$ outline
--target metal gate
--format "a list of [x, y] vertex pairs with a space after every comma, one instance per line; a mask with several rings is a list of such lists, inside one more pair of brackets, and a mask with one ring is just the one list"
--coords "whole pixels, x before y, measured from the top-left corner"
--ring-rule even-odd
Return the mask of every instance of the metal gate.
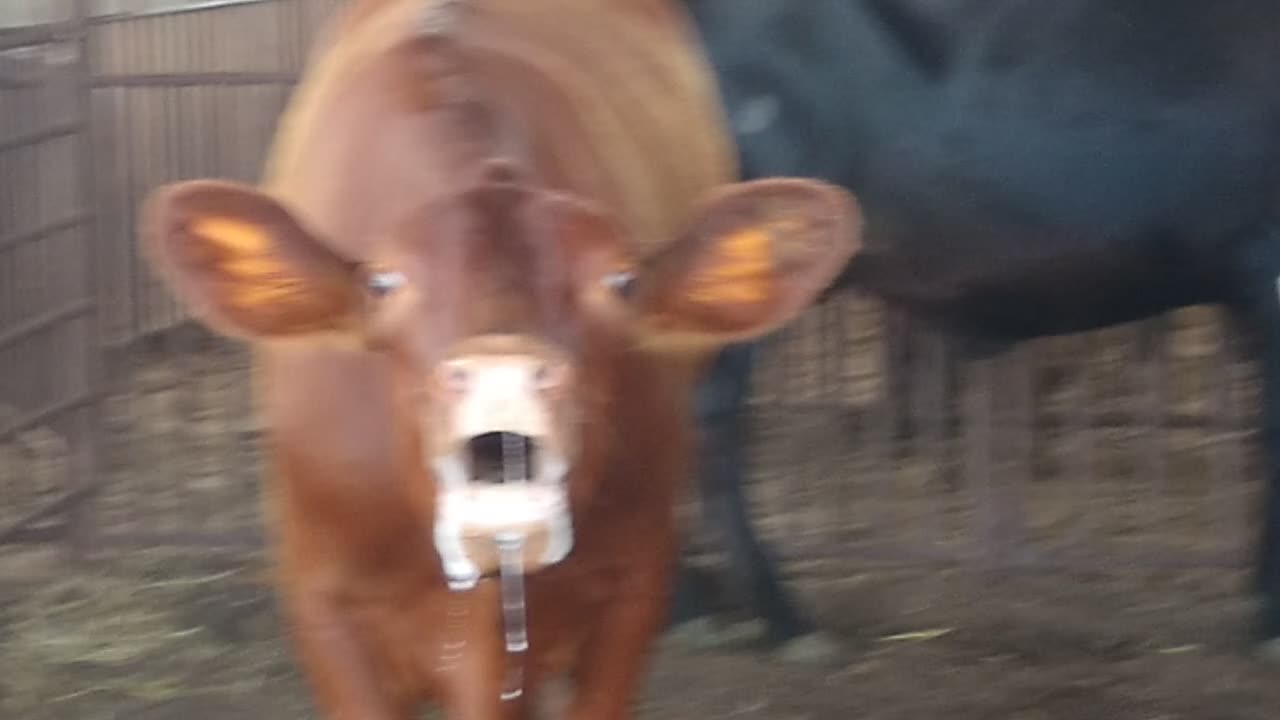
[[76, 550], [83, 550], [91, 529], [84, 499], [93, 491], [97, 476], [98, 404], [99, 387], [93, 220], [91, 209], [89, 119], [85, 89], [84, 22], [72, 0], [51, 0], [43, 6], [48, 21], [35, 29], [0, 31], [0, 498], [0, 544], [67, 539]]
[[755, 377], [753, 493], [761, 529], [790, 560], [856, 559], [863, 564], [914, 565], [950, 564], [1051, 569], [1239, 567], [1250, 563], [1257, 542], [1263, 477], [1256, 439], [1258, 423], [1257, 367], [1248, 351], [1250, 340], [1211, 307], [1193, 307], [1151, 320], [1073, 336], [1044, 339], [983, 357], [851, 292], [813, 310], [772, 340]]

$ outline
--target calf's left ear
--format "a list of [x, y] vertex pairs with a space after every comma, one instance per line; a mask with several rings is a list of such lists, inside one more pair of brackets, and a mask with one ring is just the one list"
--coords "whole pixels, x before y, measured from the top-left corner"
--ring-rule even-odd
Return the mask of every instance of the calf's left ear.
[[345, 329], [360, 304], [354, 281], [354, 265], [341, 258], [307, 230], [282, 204], [255, 188], [220, 181], [190, 181], [164, 187], [151, 194], [144, 206], [139, 238], [145, 255], [173, 292], [197, 319], [222, 334], [252, 341]]
[[814, 180], [785, 178], [737, 183], [716, 193], [695, 215], [693, 224], [679, 240], [654, 259], [639, 280], [634, 303], [641, 316], [645, 343], [691, 349], [704, 349], [749, 340], [771, 332], [798, 316], [832, 283], [860, 246], [863, 221], [856, 199], [844, 189]]

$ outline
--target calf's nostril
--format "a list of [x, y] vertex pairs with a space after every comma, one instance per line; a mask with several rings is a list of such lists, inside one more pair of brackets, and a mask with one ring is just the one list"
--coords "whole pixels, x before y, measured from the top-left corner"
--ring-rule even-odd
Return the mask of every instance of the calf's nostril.
[[543, 390], [553, 389], [559, 387], [564, 384], [568, 374], [568, 370], [564, 365], [555, 363], [542, 363], [536, 369], [534, 373], [534, 383], [537, 388]]
[[457, 363], [452, 363], [444, 366], [441, 371], [442, 383], [448, 390], [460, 393], [466, 391], [470, 382], [470, 374], [468, 369]]

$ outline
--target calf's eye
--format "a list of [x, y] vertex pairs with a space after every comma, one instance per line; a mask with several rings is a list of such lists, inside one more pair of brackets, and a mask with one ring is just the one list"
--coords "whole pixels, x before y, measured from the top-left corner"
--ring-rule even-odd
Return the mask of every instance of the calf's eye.
[[366, 285], [370, 293], [376, 297], [383, 297], [402, 287], [406, 281], [404, 275], [397, 271], [379, 270], [368, 273], [366, 280]]
[[632, 271], [618, 271], [610, 273], [604, 276], [603, 280], [604, 284], [624, 299], [629, 299], [632, 295], [634, 290], [636, 279], [636, 274]]

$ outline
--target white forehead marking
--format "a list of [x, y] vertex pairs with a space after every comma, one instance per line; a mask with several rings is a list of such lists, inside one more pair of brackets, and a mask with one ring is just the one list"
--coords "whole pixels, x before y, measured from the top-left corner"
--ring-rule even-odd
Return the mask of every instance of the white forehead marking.
[[746, 135], [760, 133], [772, 126], [777, 120], [781, 113], [781, 102], [775, 94], [766, 94], [749, 98], [734, 115], [734, 124], [736, 132], [741, 135]]

